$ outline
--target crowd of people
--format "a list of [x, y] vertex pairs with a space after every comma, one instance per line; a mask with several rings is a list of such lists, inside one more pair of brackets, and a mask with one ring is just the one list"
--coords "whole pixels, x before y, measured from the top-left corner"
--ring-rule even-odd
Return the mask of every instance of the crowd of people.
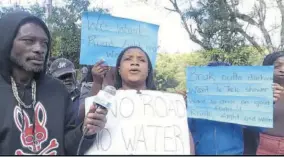
[[[77, 82], [75, 66], [71, 61], [65, 58], [49, 58], [50, 54], [51, 37], [47, 26], [42, 20], [26, 12], [15, 12], [7, 14], [0, 19], [0, 89], [0, 95], [2, 102], [0, 108], [0, 155], [74, 155], [83, 154], [93, 143], [97, 133], [103, 129], [106, 123], [107, 110], [91, 106], [90, 111], [85, 114], [85, 98], [96, 94], [107, 85], [113, 86], [117, 89], [124, 90], [134, 89], [139, 90], [157, 90], [154, 81], [154, 70], [148, 55], [141, 47], [131, 46], [124, 49], [117, 58], [116, 67], [110, 67], [100, 60], [95, 65], [82, 68], [81, 80]], [[228, 123], [197, 119], [188, 119], [188, 124], [190, 135], [191, 154], [202, 155], [284, 155], [284, 108], [282, 104], [284, 100], [283, 92], [284, 88], [284, 52], [274, 52], [264, 57], [263, 66], [274, 65], [274, 83], [273, 87], [274, 105], [274, 127], [269, 129], [265, 128], [245, 126]], [[232, 66], [228, 63], [213, 62], [207, 66]], [[182, 90], [181, 94], [186, 98], [186, 92]], [[84, 142], [79, 146], [82, 138]]]

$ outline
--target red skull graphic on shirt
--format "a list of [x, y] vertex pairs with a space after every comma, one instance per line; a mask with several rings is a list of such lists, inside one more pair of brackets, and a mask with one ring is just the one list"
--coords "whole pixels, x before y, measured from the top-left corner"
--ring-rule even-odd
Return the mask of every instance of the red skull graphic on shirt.
[[[24, 153], [23, 150], [19, 149], [16, 150], [15, 155], [36, 155], [34, 154], [43, 155], [57, 155], [57, 151], [56, 150], [59, 146], [59, 145], [56, 139], [52, 139], [47, 147], [43, 149], [42, 146], [48, 139], [48, 130], [46, 127], [47, 118], [47, 114], [45, 109], [43, 105], [39, 102], [35, 105], [34, 112], [34, 124], [32, 124], [30, 119], [27, 113], [18, 106], [15, 107], [14, 112], [14, 120], [17, 127], [21, 133], [20, 135], [20, 139], [23, 147], [27, 148], [32, 152], [30, 153]], [[40, 112], [42, 113], [41, 120], [40, 119]]]

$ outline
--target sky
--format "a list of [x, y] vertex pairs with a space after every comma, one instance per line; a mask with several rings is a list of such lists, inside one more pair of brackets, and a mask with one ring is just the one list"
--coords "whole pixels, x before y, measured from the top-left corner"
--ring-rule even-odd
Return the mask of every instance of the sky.
[[[179, 15], [175, 13], [167, 11], [164, 7], [171, 8], [171, 5], [168, 0], [147, 0], [150, 2], [148, 4], [142, 3], [137, 0], [90, 0], [91, 4], [91, 7], [98, 7], [110, 9], [111, 15], [138, 20], [152, 23], [160, 25], [158, 36], [159, 42], [159, 52], [174, 53], [178, 52], [182, 53], [186, 53], [201, 49], [201, 47], [190, 40], [187, 33], [183, 27]], [[279, 24], [280, 18], [280, 12], [272, 6], [276, 6], [272, 2], [272, 0], [265, 0], [269, 8], [267, 11], [267, 19], [265, 24], [268, 29], [272, 29], [275, 25]], [[240, 0], [239, 10], [244, 13], [249, 13], [252, 9], [253, 5], [256, 0]], [[247, 32], [260, 42], [264, 41], [262, 36], [258, 28], [251, 26], [246, 26]], [[32, 4], [36, 2], [36, 1], [43, 4], [44, 0], [0, 0], [0, 3], [4, 4], [10, 1], [15, 1], [20, 2], [24, 5], [28, 5]], [[279, 34], [279, 29], [274, 31], [270, 31], [270, 33], [274, 42], [279, 43], [280, 37], [276, 35]], [[62, 0], [53, 0], [53, 5], [60, 5]]]
[[160, 25], [158, 36], [159, 44], [159, 52], [163, 52], [172, 53], [181, 52], [181, 53], [194, 51], [200, 49], [200, 46], [190, 41], [188, 36], [181, 24], [181, 21], [179, 15], [175, 13], [172, 13], [162, 8], [162, 7], [166, 7], [170, 8], [171, 4], [166, 0], [149, 0], [151, 5], [143, 3], [136, 2], [140, 0], [94, 0], [98, 3], [92, 6], [98, 6], [104, 8], [110, 8], [112, 14], [115, 16], [123, 17], [152, 23]]

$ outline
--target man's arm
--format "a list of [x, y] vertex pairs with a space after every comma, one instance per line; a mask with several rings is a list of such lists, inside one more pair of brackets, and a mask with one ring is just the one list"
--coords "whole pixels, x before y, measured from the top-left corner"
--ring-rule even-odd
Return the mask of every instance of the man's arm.
[[79, 100], [79, 112], [78, 117], [80, 121], [83, 121], [85, 117], [85, 98], [90, 97], [88, 96], [92, 96], [91, 87], [92, 89], [92, 82], [90, 82], [82, 84], [80, 97]]
[[96, 65], [92, 68], [92, 72], [93, 82], [91, 83], [92, 82], [85, 83], [82, 85], [80, 98], [79, 115], [79, 120], [83, 120], [85, 116], [85, 98], [91, 96], [97, 95], [97, 93], [102, 89], [103, 79], [104, 81], [103, 74], [104, 76], [107, 71], [106, 68], [104, 67], [105, 70], [103, 72], [99, 73], [97, 70], [97, 69], [99, 65], [100, 64], [104, 62], [98, 62], [100, 63], [96, 63]]
[[102, 83], [98, 83], [94, 81], [92, 85], [91, 91], [92, 93], [92, 95], [97, 95], [98, 93], [102, 88]]
[[[65, 108], [66, 106], [65, 119], [64, 138], [65, 155], [76, 155], [79, 144], [81, 139], [83, 135], [82, 129], [83, 123], [82, 123], [76, 127], [75, 123], [76, 115], [72, 109], [72, 102], [70, 97], [68, 96], [67, 95], [65, 103], [66, 102]], [[89, 137], [84, 139], [80, 152], [84, 152], [88, 150], [93, 143], [95, 138], [94, 137], [96, 136], [91, 136]]]

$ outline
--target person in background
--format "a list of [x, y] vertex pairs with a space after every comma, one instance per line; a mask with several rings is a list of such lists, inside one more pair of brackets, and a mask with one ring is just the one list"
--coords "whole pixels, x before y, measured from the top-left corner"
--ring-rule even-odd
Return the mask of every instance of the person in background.
[[[207, 120], [190, 118], [188, 121], [189, 122], [189, 126], [193, 136], [195, 144], [195, 151], [197, 155], [244, 155], [244, 144], [243, 129], [245, 128], [250, 130], [255, 133], [261, 132], [265, 130], [265, 128], [255, 127], [244, 126], [236, 124]], [[230, 63], [218, 62], [212, 62], [207, 65], [210, 66], [230, 66]], [[273, 85], [274, 91], [274, 100], [276, 100], [280, 97], [277, 95], [278, 91]]]
[[89, 66], [88, 68], [88, 72], [85, 78], [82, 83], [80, 99], [79, 104], [80, 102], [79, 113], [79, 120], [81, 121], [84, 119], [85, 115], [85, 98], [95, 95], [102, 89], [107, 85], [114, 86], [115, 78], [114, 73], [115, 75], [115, 67], [111, 67], [106, 65], [104, 65], [104, 61], [99, 61], [93, 66]]
[[[265, 66], [273, 66], [274, 64], [274, 88], [277, 92], [277, 98], [274, 100], [275, 102], [274, 108], [273, 127], [268, 129], [264, 132], [259, 134], [259, 145], [257, 149], [257, 155], [284, 155], [284, 96], [283, 92], [284, 88], [284, 51], [279, 51], [281, 52], [275, 52], [270, 54], [266, 56], [263, 62], [264, 67]], [[256, 140], [257, 142], [257, 139], [253, 139]]]
[[81, 73], [81, 79], [80, 83], [82, 83], [85, 79], [88, 73], [88, 69], [85, 65], [83, 68], [82, 66]]
[[82, 86], [82, 84], [86, 82], [86, 78], [88, 74], [89, 69], [87, 68], [89, 67], [85, 66], [83, 67], [82, 67], [80, 71], [81, 73], [81, 75], [80, 80], [77, 80], [77, 88], [81, 90]]
[[[78, 117], [79, 110], [79, 101], [80, 91], [77, 87], [76, 83], [77, 83], [75, 76], [76, 72], [74, 64], [69, 60], [65, 58], [58, 58], [51, 63], [49, 70], [49, 72], [53, 77], [58, 79], [64, 84], [68, 91], [71, 97], [71, 99], [73, 103], [73, 111]], [[79, 125], [82, 121], [79, 120], [79, 118], [76, 118], [76, 124]]]
[[76, 155], [79, 144], [82, 139], [86, 139], [81, 148], [82, 152], [86, 151], [93, 144], [96, 134], [102, 130], [106, 123], [106, 117], [107, 111], [93, 105], [82, 124], [76, 127], [74, 117], [71, 98], [65, 86], [58, 80], [46, 74], [49, 52], [51, 44], [51, 38], [50, 33], [45, 23], [40, 19], [27, 12], [12, 12], [1, 17], [0, 22], [1, 37], [0, 40], [0, 104], [0, 154], [5, 155]]
[[244, 146], [244, 155], [256, 155], [257, 148], [259, 143], [259, 133], [249, 129], [250, 128], [243, 128], [243, 132]]

